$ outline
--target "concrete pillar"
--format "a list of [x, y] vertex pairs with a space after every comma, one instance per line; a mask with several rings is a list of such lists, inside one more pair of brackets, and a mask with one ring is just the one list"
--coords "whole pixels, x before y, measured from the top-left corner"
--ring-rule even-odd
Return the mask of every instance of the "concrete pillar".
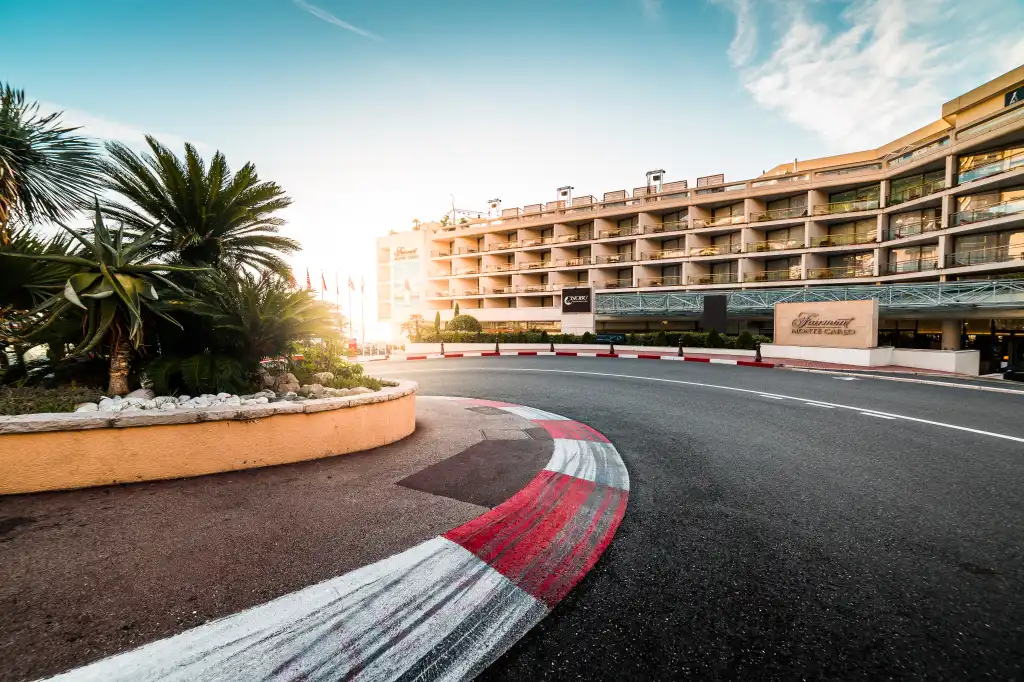
[[942, 320], [942, 333], [941, 346], [942, 350], [961, 350], [961, 332], [963, 324], [962, 320]]

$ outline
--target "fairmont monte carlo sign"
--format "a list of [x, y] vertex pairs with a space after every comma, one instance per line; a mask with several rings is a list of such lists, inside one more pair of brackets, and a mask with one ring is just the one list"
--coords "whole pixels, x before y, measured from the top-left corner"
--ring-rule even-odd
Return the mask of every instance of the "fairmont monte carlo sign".
[[877, 346], [878, 312], [878, 300], [866, 300], [800, 303], [780, 303], [775, 305], [775, 344], [797, 346], [857, 348], [872, 348]]

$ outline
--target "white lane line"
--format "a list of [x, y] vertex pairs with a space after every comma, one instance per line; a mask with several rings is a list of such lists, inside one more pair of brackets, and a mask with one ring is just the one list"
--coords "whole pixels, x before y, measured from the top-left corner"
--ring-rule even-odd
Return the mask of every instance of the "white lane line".
[[867, 416], [870, 416], [878, 418], [892, 420], [897, 418], [895, 417], [884, 414], [872, 412], [861, 411], [860, 414]]
[[[931, 380], [866, 373], [859, 373], [852, 377], [832, 377], [836, 379], [849, 381], [858, 378], [919, 384], [966, 389], [979, 391], [1005, 393], [1024, 396], [1024, 390], [1017, 390], [995, 386], [987, 386], [972, 384], [958, 383], [947, 381]], [[788, 371], [804, 372], [816, 374], [835, 374], [835, 371], [806, 368], [787, 367]], [[924, 374], [921, 376], [934, 376], [928, 374]]]
[[760, 397], [781, 400], [785, 399], [785, 397], [783, 396], [774, 395], [770, 394], [759, 394]]
[[[569, 370], [529, 368], [490, 368], [474, 367], [461, 370], [454, 368], [421, 369], [409, 370], [395, 370], [404, 374], [419, 372], [495, 371], [518, 372], [551, 373], [575, 375], [587, 375], [631, 379], [719, 389], [763, 396], [763, 391], [689, 381], [652, 377], [607, 373]], [[1015, 442], [1024, 443], [1024, 437], [1020, 437], [981, 430], [963, 426], [892, 413], [885, 413], [860, 407], [822, 401], [818, 401], [821, 405], [873, 414], [885, 414], [891, 418], [976, 434]], [[780, 397], [801, 401], [812, 400], [805, 397], [789, 396]]]
[[835, 409], [835, 407], [831, 405], [815, 402], [805, 402], [804, 405], [812, 406], [829, 409]]
[[859, 380], [855, 377], [832, 377], [836, 380], [847, 381], [856, 381]]

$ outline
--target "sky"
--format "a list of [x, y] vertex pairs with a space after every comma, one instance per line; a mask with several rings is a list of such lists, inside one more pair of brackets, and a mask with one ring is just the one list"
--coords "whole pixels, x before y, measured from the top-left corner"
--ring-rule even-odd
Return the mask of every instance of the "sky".
[[937, 119], [942, 103], [1024, 62], [1024, 0], [216, 0], [1, 0], [0, 77], [96, 137], [141, 145], [145, 132], [178, 149], [189, 140], [208, 156], [220, 149], [235, 169], [252, 160], [263, 178], [279, 182], [293, 200], [284, 232], [305, 247], [292, 260], [298, 278], [323, 271], [333, 291], [335, 276], [366, 280], [368, 328], [374, 333], [375, 237], [444, 215], [454, 201], [458, 208], [486, 210], [487, 200], [498, 196], [505, 208], [554, 200], [557, 187], [572, 184], [576, 196], [641, 186], [649, 169], [665, 169], [668, 182], [723, 172], [728, 180], [744, 180], [784, 162], [877, 147]]

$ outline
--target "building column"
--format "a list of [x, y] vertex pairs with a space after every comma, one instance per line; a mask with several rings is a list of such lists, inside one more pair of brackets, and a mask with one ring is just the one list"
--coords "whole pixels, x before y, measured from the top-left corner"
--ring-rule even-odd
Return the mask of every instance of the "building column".
[[942, 350], [961, 350], [961, 333], [963, 325], [963, 320], [947, 320], [942, 320], [942, 333], [941, 346]]

